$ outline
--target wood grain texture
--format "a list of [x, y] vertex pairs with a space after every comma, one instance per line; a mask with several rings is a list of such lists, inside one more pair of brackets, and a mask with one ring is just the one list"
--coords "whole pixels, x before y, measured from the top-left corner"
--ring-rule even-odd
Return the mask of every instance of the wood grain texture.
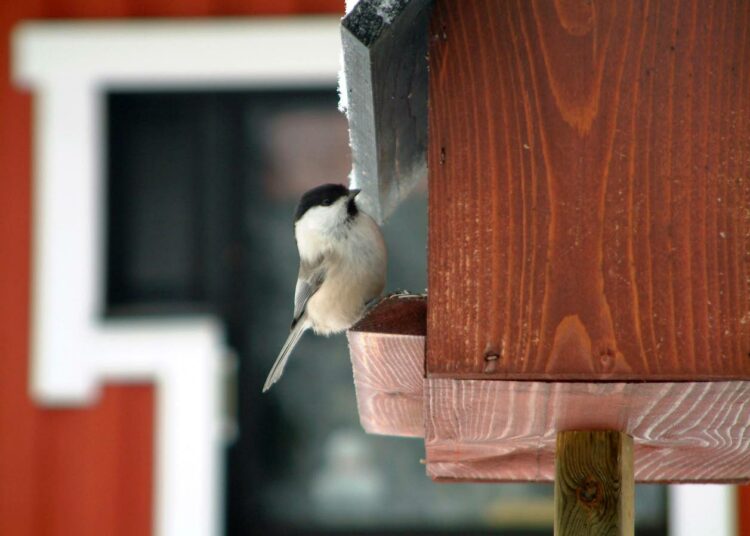
[[750, 407], [750, 382], [610, 383], [536, 382], [429, 379], [423, 382], [416, 360], [423, 348], [417, 337], [350, 333], [358, 407], [363, 428], [370, 433], [411, 437], [425, 437], [427, 472], [431, 478], [441, 481], [523, 482], [528, 481], [551, 482], [554, 477], [555, 433], [572, 429], [622, 429], [634, 436], [635, 478], [640, 482], [676, 482], [729, 483], [750, 482]]
[[556, 536], [612, 535], [630, 536], [634, 535], [634, 489], [632, 439], [624, 433], [613, 431], [568, 431], [558, 433], [555, 470], [555, 511], [554, 532]]
[[386, 334], [416, 335], [424, 337], [426, 330], [426, 297], [418, 295], [396, 294], [383, 299], [378, 303], [358, 322], [351, 328], [351, 332], [365, 332]]
[[361, 425], [367, 432], [377, 434], [419, 437], [424, 437], [423, 397], [424, 359], [425, 300], [421, 298], [406, 298], [397, 296], [384, 300], [347, 333]]
[[634, 445], [635, 479], [641, 482], [750, 482], [750, 382], [605, 383], [453, 380], [437, 378], [427, 380], [425, 397], [428, 402], [425, 438], [428, 474], [436, 479], [483, 481], [553, 481], [556, 433], [569, 430], [620, 430], [633, 437]]
[[634, 438], [635, 479], [642, 482], [750, 482], [750, 381], [699, 382], [592, 382], [494, 381], [424, 378], [424, 323], [424, 298], [394, 298], [383, 301], [348, 333], [360, 418], [363, 428], [371, 433], [401, 436], [425, 437], [427, 472], [433, 479], [453, 481], [553, 481], [556, 436], [558, 432], [572, 430], [621, 430]]
[[[431, 377], [542, 379], [650, 379], [673, 380], [750, 378], [750, 3], [741, 0], [633, 1], [507, 1], [459, 2], [436, 0], [431, 25], [429, 87], [429, 292], [427, 370]], [[494, 367], [486, 367], [485, 353], [500, 355]]]

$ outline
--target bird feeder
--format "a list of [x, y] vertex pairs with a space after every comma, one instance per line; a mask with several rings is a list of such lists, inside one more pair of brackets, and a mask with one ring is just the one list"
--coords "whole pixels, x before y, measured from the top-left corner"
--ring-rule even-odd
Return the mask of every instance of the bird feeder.
[[556, 531], [569, 534], [581, 507], [602, 509], [597, 522], [612, 523], [622, 534], [632, 530], [632, 482], [735, 483], [750, 481], [750, 42], [746, 32], [750, 11], [742, 0], [637, 2], [377, 1], [362, 0], [342, 22], [356, 178], [386, 215], [418, 176], [419, 162], [427, 162], [429, 191], [428, 298], [389, 297], [348, 333], [361, 423], [369, 433], [425, 437], [427, 475], [438, 481], [507, 482], [556, 481]]

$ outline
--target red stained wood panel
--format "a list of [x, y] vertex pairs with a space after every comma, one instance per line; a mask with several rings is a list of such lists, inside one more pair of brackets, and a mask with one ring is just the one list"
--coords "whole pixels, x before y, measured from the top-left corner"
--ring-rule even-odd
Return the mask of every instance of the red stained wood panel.
[[[429, 377], [532, 379], [643, 379], [658, 380], [733, 379], [750, 378], [750, 3], [739, 0], [699, 1], [511, 1], [457, 2], [436, 0], [430, 37], [429, 183], [429, 290], [427, 368]], [[500, 355], [490, 366], [485, 355]]]
[[152, 386], [131, 386], [127, 387], [107, 387], [97, 407], [85, 411], [74, 409], [42, 410], [40, 418], [44, 424], [40, 427], [36, 449], [37, 507], [37, 530], [39, 534], [77, 534], [86, 535], [109, 534], [125, 536], [132, 534], [150, 534], [153, 515], [153, 451], [154, 399]]
[[10, 70], [9, 33], [21, 10], [7, 2], [0, 5], [0, 87], [0, 165], [4, 171], [0, 180], [0, 257], [2, 264], [0, 271], [0, 534], [34, 535], [35, 493], [35, 451], [38, 414], [27, 400], [27, 377], [29, 290], [30, 215], [29, 211], [30, 193], [29, 169], [30, 119], [28, 99], [17, 95], [10, 87], [9, 76]]
[[101, 18], [124, 17], [191, 17], [272, 15], [321, 14], [327, 13], [336, 14], [344, 14], [344, 0], [183, 0], [179, 2], [171, 2], [163, 0], [40, 0], [46, 18]]
[[737, 498], [738, 522], [738, 536], [750, 536], [750, 485], [745, 485], [738, 488]]

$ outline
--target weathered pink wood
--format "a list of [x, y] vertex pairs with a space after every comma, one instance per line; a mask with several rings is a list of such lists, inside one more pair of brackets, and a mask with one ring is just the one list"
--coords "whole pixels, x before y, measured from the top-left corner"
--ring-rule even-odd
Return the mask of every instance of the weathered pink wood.
[[423, 381], [424, 337], [409, 335], [379, 334], [360, 332], [350, 332], [348, 336], [361, 425], [367, 432], [377, 434], [420, 437], [424, 437], [423, 398]]
[[348, 332], [348, 336], [361, 425], [367, 432], [376, 434], [424, 437], [423, 396], [424, 355], [426, 304], [424, 298], [395, 296], [384, 300], [366, 317]]
[[750, 480], [750, 382], [609, 383], [534, 382], [431, 379], [426, 382], [425, 397], [429, 405], [425, 439], [428, 475], [436, 479], [499, 481], [552, 481], [554, 477], [554, 451], [557, 432], [568, 430], [621, 430], [634, 437], [635, 480], [642, 482], [737, 482]]

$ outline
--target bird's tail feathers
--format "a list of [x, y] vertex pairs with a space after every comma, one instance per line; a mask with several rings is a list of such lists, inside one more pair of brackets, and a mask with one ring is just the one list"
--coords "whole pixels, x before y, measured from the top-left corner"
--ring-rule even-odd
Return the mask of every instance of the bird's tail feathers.
[[288, 359], [299, 340], [308, 327], [305, 318], [300, 318], [293, 326], [279, 354], [270, 371], [263, 388], [264, 393], [270, 389], [272, 385], [278, 381], [282, 375]]

